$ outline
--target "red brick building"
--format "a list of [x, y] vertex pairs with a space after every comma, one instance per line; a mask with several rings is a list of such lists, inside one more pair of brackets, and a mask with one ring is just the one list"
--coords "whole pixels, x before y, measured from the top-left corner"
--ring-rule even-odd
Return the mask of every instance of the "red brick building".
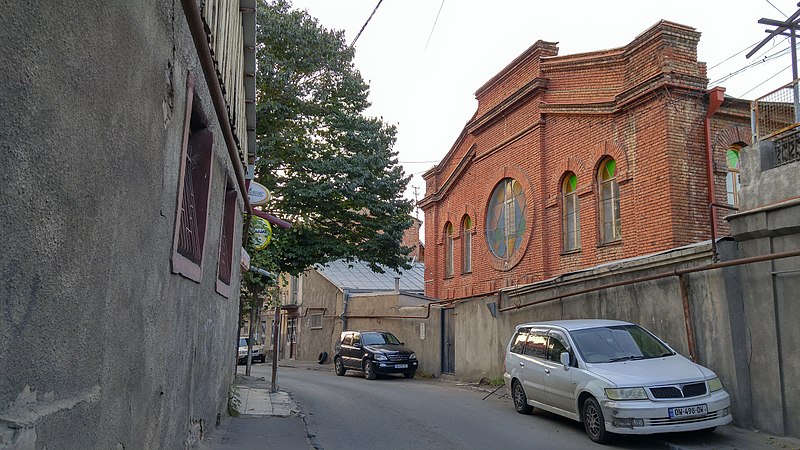
[[[723, 90], [707, 91], [706, 63], [698, 62], [696, 50], [701, 34], [692, 28], [662, 20], [621, 48], [558, 57], [556, 43], [538, 41], [475, 92], [479, 107], [443, 160], [424, 175], [427, 193], [419, 203], [425, 214], [426, 270], [426, 295], [441, 298], [462, 298], [493, 292], [502, 287], [525, 284], [610, 261], [642, 255], [710, 239], [711, 227], [708, 170], [713, 173], [715, 204], [736, 203], [738, 150], [750, 143], [749, 102], [727, 98], [717, 110]], [[718, 220], [717, 235], [727, 234], [727, 225]], [[708, 140], [705, 133], [707, 112], [711, 113]], [[714, 154], [710, 165], [706, 153]]]

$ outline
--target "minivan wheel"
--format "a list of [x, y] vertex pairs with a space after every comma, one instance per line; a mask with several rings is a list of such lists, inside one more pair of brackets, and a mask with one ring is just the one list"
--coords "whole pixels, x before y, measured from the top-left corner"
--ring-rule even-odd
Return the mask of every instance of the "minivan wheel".
[[607, 443], [610, 439], [610, 433], [606, 431], [603, 414], [600, 406], [596, 399], [592, 397], [586, 399], [583, 405], [582, 411], [584, 426], [587, 433], [591, 440], [597, 443]]
[[520, 382], [515, 379], [512, 384], [512, 390], [514, 406], [516, 411], [521, 414], [530, 414], [534, 408], [527, 403], [527, 398], [523, 388]]
[[341, 376], [345, 375], [346, 371], [346, 370], [340, 357], [336, 357], [334, 361], [335, 368], [335, 372], [337, 376]]
[[371, 380], [372, 380], [376, 379], [377, 375], [373, 366], [372, 362], [368, 360], [364, 362], [364, 371], [366, 379]]

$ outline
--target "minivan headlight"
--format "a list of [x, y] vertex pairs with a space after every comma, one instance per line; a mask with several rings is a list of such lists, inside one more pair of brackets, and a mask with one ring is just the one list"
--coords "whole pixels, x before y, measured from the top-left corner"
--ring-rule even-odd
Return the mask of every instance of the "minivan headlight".
[[387, 358], [384, 354], [380, 353], [376, 353], [373, 358], [377, 361], [386, 361], [387, 359]]
[[608, 398], [612, 400], [640, 400], [648, 398], [645, 390], [641, 387], [637, 387], [635, 388], [606, 388], [605, 393]]
[[709, 392], [713, 392], [718, 391], [723, 389], [723, 386], [721, 382], [718, 377], [715, 377], [711, 379], [707, 380]]

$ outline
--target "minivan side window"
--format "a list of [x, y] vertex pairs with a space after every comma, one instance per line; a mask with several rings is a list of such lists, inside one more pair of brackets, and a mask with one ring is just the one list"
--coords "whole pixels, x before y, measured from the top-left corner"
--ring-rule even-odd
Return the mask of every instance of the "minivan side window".
[[342, 345], [345, 345], [350, 346], [352, 343], [352, 334], [350, 333], [346, 333], [348, 334], [345, 334], [343, 339], [342, 340]]
[[545, 331], [531, 331], [526, 342], [524, 354], [526, 355], [544, 359], [546, 355], [546, 350], [547, 336]]
[[525, 343], [527, 339], [528, 335], [528, 329], [520, 329], [516, 334], [513, 339], [512, 344], [510, 348], [510, 352], [513, 353], [522, 354], [524, 351]]
[[551, 334], [549, 338], [547, 349], [548, 349], [547, 355], [547, 359], [554, 362], [560, 363], [560, 353], [568, 351], [565, 342], [566, 342], [565, 338], [560, 335], [556, 334]]

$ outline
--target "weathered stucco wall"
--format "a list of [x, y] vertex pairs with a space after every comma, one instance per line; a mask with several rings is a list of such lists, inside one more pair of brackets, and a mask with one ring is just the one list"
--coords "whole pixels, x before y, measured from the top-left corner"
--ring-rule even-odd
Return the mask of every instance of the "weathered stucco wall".
[[[225, 410], [228, 383], [232, 380], [239, 289], [228, 299], [214, 292], [225, 179], [234, 176], [180, 3], [155, 1], [133, 2], [115, 0], [85, 2], [78, 7], [64, 3], [4, 3], [0, 40], [3, 46], [0, 129], [0, 229], [0, 446], [79, 448], [182, 448], [198, 440]], [[208, 223], [202, 279], [200, 284], [171, 273], [170, 258], [175, 223], [187, 72], [197, 80], [196, 89], [215, 136]], [[240, 242], [241, 218], [236, 217], [234, 242]], [[238, 264], [234, 264], [232, 285], [239, 286]]]

